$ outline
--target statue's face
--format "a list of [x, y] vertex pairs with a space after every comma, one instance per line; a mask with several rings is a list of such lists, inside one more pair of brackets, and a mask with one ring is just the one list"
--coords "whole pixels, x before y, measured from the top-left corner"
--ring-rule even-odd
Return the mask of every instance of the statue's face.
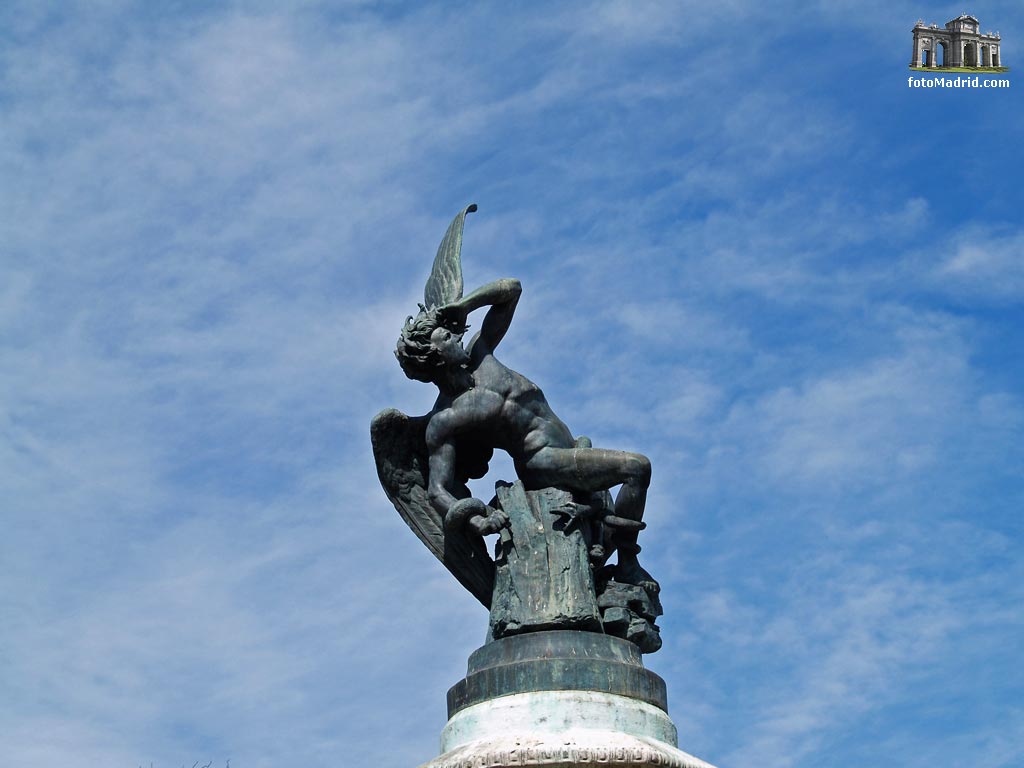
[[431, 335], [431, 344], [450, 365], [461, 365], [469, 362], [469, 356], [461, 344], [462, 334], [455, 334], [443, 327], [437, 327]]

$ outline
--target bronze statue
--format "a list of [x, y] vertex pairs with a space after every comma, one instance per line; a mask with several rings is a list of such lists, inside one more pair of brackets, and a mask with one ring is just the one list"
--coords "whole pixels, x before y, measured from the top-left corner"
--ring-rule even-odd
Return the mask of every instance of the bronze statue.
[[[418, 316], [407, 318], [394, 352], [407, 377], [438, 386], [439, 394], [430, 414], [413, 419], [393, 409], [379, 413], [370, 427], [381, 483], [403, 518], [461, 582], [491, 610], [491, 638], [542, 629], [573, 628], [618, 634], [632, 640], [648, 653], [661, 645], [654, 619], [660, 612], [658, 583], [637, 563], [638, 541], [651, 469], [649, 460], [641, 454], [591, 447], [588, 438], [576, 438], [554, 413], [537, 384], [500, 363], [493, 352], [508, 330], [522, 289], [518, 280], [505, 278], [490, 283], [463, 297], [460, 252], [465, 215], [477, 208], [473, 204], [455, 217], [439, 249]], [[511, 455], [519, 484], [499, 483], [497, 496], [488, 504], [471, 496], [466, 481], [484, 476], [495, 448]], [[480, 329], [467, 346], [462, 343], [470, 313], [487, 307]], [[487, 556], [482, 536], [499, 532], [495, 562]], [[621, 486], [613, 504], [608, 489]], [[617, 565], [606, 565], [612, 553], [617, 553]]]

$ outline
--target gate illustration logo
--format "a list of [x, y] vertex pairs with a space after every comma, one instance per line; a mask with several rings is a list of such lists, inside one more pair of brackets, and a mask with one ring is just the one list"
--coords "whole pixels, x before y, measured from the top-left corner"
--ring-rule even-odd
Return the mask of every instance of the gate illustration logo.
[[1009, 68], [1002, 64], [1001, 39], [999, 32], [981, 33], [979, 20], [974, 16], [963, 14], [946, 23], [944, 29], [935, 24], [926, 25], [923, 20], [918, 20], [913, 29], [913, 55], [910, 68], [915, 70], [957, 72], [1006, 72]]

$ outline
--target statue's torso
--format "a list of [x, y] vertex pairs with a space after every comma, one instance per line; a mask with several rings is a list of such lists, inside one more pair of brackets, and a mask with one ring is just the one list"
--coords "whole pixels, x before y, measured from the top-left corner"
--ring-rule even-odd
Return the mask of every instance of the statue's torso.
[[488, 434], [493, 438], [493, 447], [503, 449], [517, 462], [525, 462], [538, 451], [546, 447], [569, 448], [574, 447], [574, 440], [568, 428], [553, 412], [539, 387], [524, 376], [506, 367], [490, 354], [480, 360], [472, 372], [474, 386], [454, 397], [442, 397], [438, 402], [434, 418], [443, 417], [452, 437], [467, 433]]

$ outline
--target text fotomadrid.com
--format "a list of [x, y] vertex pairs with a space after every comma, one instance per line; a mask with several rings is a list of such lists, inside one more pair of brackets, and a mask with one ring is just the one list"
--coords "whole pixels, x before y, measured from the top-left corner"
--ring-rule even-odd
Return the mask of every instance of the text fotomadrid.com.
[[918, 78], [911, 76], [908, 79], [908, 87], [919, 88], [923, 87], [930, 88], [934, 87], [953, 88], [1010, 88], [1010, 83], [1009, 79], [982, 78], [978, 76], [970, 77], [940, 77]]

